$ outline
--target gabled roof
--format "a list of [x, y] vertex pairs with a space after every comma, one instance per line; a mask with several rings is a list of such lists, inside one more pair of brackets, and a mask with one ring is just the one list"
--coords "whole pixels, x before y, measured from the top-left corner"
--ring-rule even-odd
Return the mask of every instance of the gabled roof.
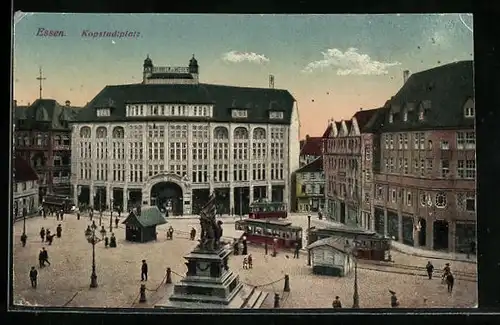
[[[105, 87], [81, 110], [76, 119], [77, 122], [97, 122], [147, 120], [199, 120], [217, 122], [232, 122], [232, 109], [248, 109], [248, 118], [237, 119], [243, 123], [259, 123], [286, 124], [290, 123], [295, 100], [291, 94], [286, 90], [266, 88], [258, 88], [242, 87], [208, 84], [141, 84], [109, 85]], [[199, 117], [186, 117], [182, 116], [172, 117], [167, 116], [143, 117], [126, 117], [126, 104], [141, 104], [139, 103], [164, 104], [205, 104], [214, 105], [213, 118]], [[109, 116], [97, 117], [96, 110], [96, 103], [100, 102], [101, 98], [112, 99], [116, 105]], [[270, 109], [284, 111], [284, 119], [269, 119], [269, 111]]]
[[129, 215], [121, 224], [127, 224], [131, 222], [136, 221], [144, 228], [163, 224], [167, 223], [157, 206], [153, 206], [149, 207], [145, 207], [141, 209], [141, 214], [136, 216], [136, 213], [132, 212]]
[[15, 182], [37, 181], [38, 180], [38, 176], [36, 173], [27, 161], [16, 155], [15, 160]]
[[329, 137], [331, 132], [332, 132], [333, 127], [331, 123], [329, 123], [327, 128], [324, 133], [323, 132], [322, 138], [327, 138]]
[[16, 120], [23, 120], [23, 125], [16, 124], [16, 127], [21, 127], [24, 129], [37, 129], [36, 126], [40, 123], [45, 124], [52, 129], [70, 130], [69, 129], [65, 122], [73, 121], [80, 107], [60, 105], [55, 99], [38, 99], [29, 106], [18, 106], [15, 110], [15, 116]]
[[[390, 132], [402, 130], [465, 128], [474, 127], [474, 118], [464, 118], [464, 105], [468, 99], [474, 98], [474, 80], [473, 61], [460, 61], [416, 73], [411, 76], [397, 93], [390, 101], [390, 109], [386, 112], [383, 125], [381, 129], [382, 132]], [[420, 106], [425, 109], [423, 122], [418, 120], [418, 109], [411, 109]], [[403, 121], [401, 110], [408, 107], [408, 121]], [[389, 123], [389, 114], [393, 114], [393, 123]]]
[[305, 142], [300, 152], [300, 156], [308, 155], [315, 156], [320, 156], [322, 153], [322, 144], [323, 138], [321, 137], [306, 137]]
[[307, 246], [306, 249], [313, 249], [318, 247], [325, 246], [331, 247], [338, 251], [348, 254], [349, 254], [350, 250], [350, 248], [346, 243], [346, 239], [341, 237], [330, 237], [319, 240], [318, 240]]
[[316, 159], [308, 164], [300, 168], [296, 171], [296, 173], [315, 172], [319, 172], [323, 171], [323, 159], [321, 155], [320, 157]]

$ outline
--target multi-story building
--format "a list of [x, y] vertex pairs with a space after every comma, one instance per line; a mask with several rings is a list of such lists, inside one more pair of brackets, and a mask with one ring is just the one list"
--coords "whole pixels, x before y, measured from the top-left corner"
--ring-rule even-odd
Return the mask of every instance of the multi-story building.
[[208, 198], [211, 191], [215, 191], [219, 207], [223, 213], [247, 213], [250, 202], [262, 198], [289, 203], [292, 190], [290, 186], [290, 173], [298, 168], [299, 146], [298, 136], [299, 126], [297, 103], [287, 90], [238, 87], [199, 83], [199, 66], [194, 56], [187, 67], [155, 67], [148, 56], [143, 65], [144, 81], [138, 84], [107, 86], [81, 111], [73, 125], [72, 143], [74, 147], [72, 163], [72, 182], [75, 188], [74, 197], [76, 201], [96, 206], [105, 205], [121, 206], [125, 209], [138, 204], [154, 204], [170, 208], [174, 214], [196, 214]]
[[325, 194], [326, 204], [326, 215], [334, 220], [348, 225], [369, 228], [372, 213], [369, 199], [372, 173], [370, 164], [373, 147], [370, 147], [370, 136], [362, 136], [366, 133], [372, 132], [378, 119], [376, 109], [358, 111], [350, 120], [343, 120], [339, 122], [332, 121], [330, 131], [324, 142], [323, 162], [325, 174], [326, 188]]
[[299, 167], [302, 167], [314, 161], [322, 155], [322, 147], [323, 137], [311, 137], [308, 135], [306, 135], [305, 139], [301, 141], [300, 153], [299, 158]]
[[14, 162], [14, 180], [15, 184], [13, 190], [13, 213], [14, 219], [22, 218], [25, 215], [29, 215], [37, 212], [39, 204], [38, 195], [39, 197], [38, 182], [38, 177], [36, 173], [27, 161], [19, 157], [15, 157]]
[[325, 176], [323, 170], [323, 159], [321, 156], [312, 162], [300, 168], [295, 172], [296, 188], [297, 212], [301, 212], [322, 211], [324, 208], [324, 201], [325, 195], [324, 191], [325, 181]]
[[476, 207], [476, 167], [475, 148], [476, 142], [474, 125], [475, 119], [473, 80], [473, 61], [463, 61], [442, 66], [413, 74], [405, 83], [398, 93], [387, 102], [383, 110], [385, 117], [380, 129], [380, 150], [381, 163], [375, 166], [374, 182], [375, 230], [405, 244], [455, 252], [467, 247], [470, 241], [475, 241]]
[[40, 201], [46, 193], [53, 193], [71, 196], [70, 174], [71, 170], [71, 130], [69, 125], [79, 109], [72, 106], [68, 100], [63, 107], [53, 99], [38, 99], [29, 106], [19, 106], [15, 108], [15, 147], [16, 155], [26, 160], [35, 170], [39, 179], [39, 195]]

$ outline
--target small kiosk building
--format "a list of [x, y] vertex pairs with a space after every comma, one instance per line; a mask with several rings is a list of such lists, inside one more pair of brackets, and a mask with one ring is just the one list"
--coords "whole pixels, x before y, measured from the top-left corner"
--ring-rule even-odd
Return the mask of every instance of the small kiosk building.
[[167, 223], [157, 206], [150, 207], [142, 208], [139, 213], [136, 209], [131, 211], [128, 217], [122, 222], [126, 227], [126, 235], [125, 237], [127, 241], [138, 242], [146, 242], [158, 239], [157, 238], [156, 226]]
[[350, 249], [343, 238], [329, 237], [314, 242], [307, 247], [311, 254], [312, 259], [313, 273], [316, 274], [326, 275], [342, 277], [348, 275], [353, 268], [354, 263], [350, 253]]

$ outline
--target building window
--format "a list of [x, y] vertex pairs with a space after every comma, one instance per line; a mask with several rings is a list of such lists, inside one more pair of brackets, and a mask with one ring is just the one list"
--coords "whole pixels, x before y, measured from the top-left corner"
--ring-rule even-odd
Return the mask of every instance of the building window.
[[426, 163], [427, 165], [427, 174], [428, 176], [432, 175], [433, 171], [433, 159], [427, 159]]
[[398, 149], [401, 149], [399, 150], [403, 149], [403, 134], [399, 134], [398, 137]]
[[469, 150], [474, 149], [475, 149], [476, 140], [475, 137], [475, 132], [466, 132], [465, 137], [465, 149]]
[[441, 176], [442, 178], [446, 178], [449, 174], [450, 170], [450, 164], [449, 160], [441, 160]]
[[404, 158], [404, 173], [405, 175], [409, 173], [408, 158]]
[[476, 165], [475, 160], [466, 160], [465, 173], [465, 178], [470, 179], [475, 179], [476, 177]]
[[433, 149], [433, 145], [432, 140], [428, 140], [428, 149], [431, 150]]
[[246, 118], [247, 116], [247, 110], [235, 109], [233, 109], [232, 112], [232, 117], [235, 118]]
[[102, 108], [97, 110], [97, 116], [100, 117], [105, 117], [110, 116], [110, 109], [108, 108]]
[[440, 143], [440, 149], [443, 150], [449, 150], [449, 142], [447, 141], [442, 140]]
[[420, 135], [419, 133], [415, 133], [414, 136], [414, 149], [417, 150], [419, 149]]
[[470, 106], [465, 107], [464, 112], [466, 118], [474, 118], [475, 114], [475, 110], [473, 105], [468, 105]]
[[409, 191], [407, 193], [406, 202], [407, 200], [407, 205], [410, 206], [412, 205], [412, 193], [413, 192]]
[[283, 112], [279, 111], [271, 111], [269, 114], [269, 118], [272, 119], [283, 119]]
[[406, 151], [408, 148], [408, 140], [409, 136], [408, 134], [404, 134], [404, 145], [403, 147]]
[[396, 201], [396, 191], [395, 189], [391, 189], [391, 200], [394, 204]]
[[427, 205], [427, 200], [428, 202], [427, 195], [425, 192], [422, 192], [420, 195], [420, 203], [422, 207], [428, 206]]
[[394, 149], [394, 142], [393, 135], [390, 135], [389, 142], [389, 147], [391, 150]]
[[392, 113], [390, 113], [389, 116], [389, 120], [388, 120], [391, 125], [393, 123], [393, 119], [394, 117]]
[[404, 109], [403, 116], [403, 121], [406, 122], [408, 121], [408, 112], [405, 110]]
[[418, 119], [419, 121], [423, 121], [424, 119], [424, 110], [422, 109], [420, 109], [418, 113]]
[[389, 160], [389, 165], [390, 173], [394, 173], [395, 171], [395, 167], [394, 158], [391, 157]]
[[371, 145], [365, 145], [365, 160], [367, 161], [371, 161], [372, 157], [372, 152], [371, 152], [372, 150]]
[[466, 194], [465, 203], [466, 211], [471, 212], [477, 211], [476, 210], [476, 198], [474, 194], [475, 193], [468, 193]]
[[399, 158], [398, 161], [398, 171], [400, 174], [403, 170], [403, 158]]
[[385, 142], [384, 140], [385, 144], [385, 149], [389, 149], [389, 135], [385, 135], [385, 140], [384, 138]]
[[425, 135], [424, 133], [420, 133], [420, 150], [425, 150]]
[[446, 193], [442, 192], [440, 192], [436, 194], [435, 204], [437, 208], [442, 208], [446, 207], [447, 202]]
[[377, 200], [381, 200], [385, 199], [383, 197], [383, 187], [379, 185], [377, 187], [376, 194], [376, 198]]

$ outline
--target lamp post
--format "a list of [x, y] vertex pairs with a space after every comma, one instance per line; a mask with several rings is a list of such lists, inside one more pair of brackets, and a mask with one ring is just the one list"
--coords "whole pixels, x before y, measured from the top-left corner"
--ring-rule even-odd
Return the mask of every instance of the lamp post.
[[90, 288], [96, 288], [98, 287], [96, 270], [95, 259], [95, 246], [97, 242], [98, 238], [95, 233], [97, 227], [94, 222], [85, 232], [85, 235], [87, 240], [92, 246], [92, 270], [91, 277]]
[[[309, 215], [307, 216], [308, 222], [307, 239], [307, 246], [309, 246], [310, 242], [310, 240], [311, 216]], [[307, 249], [308, 253], [307, 265], [310, 266], [311, 266], [311, 253], [309, 249], [308, 250]]]
[[269, 227], [269, 219], [266, 219], [266, 229], [264, 230], [265, 232], [264, 236], [265, 242], [265, 247], [264, 245], [265, 251], [265, 255], [269, 254], [268, 253], [268, 244], [267, 235], [267, 231]]
[[103, 213], [102, 206], [102, 190], [99, 190], [99, 215], [100, 213], [99, 218], [99, 226], [103, 225], [102, 224], [102, 211]]
[[353, 307], [351, 308], [359, 308], [359, 298], [358, 287], [357, 268], [358, 264], [357, 257], [357, 249], [358, 241], [355, 239], [353, 242], [352, 255], [354, 259], [355, 265], [354, 284], [353, 303]]
[[275, 257], [276, 257], [277, 253], [277, 248], [278, 240], [276, 236], [273, 239], [273, 252], [272, 256]]
[[110, 234], [113, 230], [113, 220], [112, 216], [113, 210], [113, 198], [111, 198], [110, 201], [110, 229], [109, 227]]

